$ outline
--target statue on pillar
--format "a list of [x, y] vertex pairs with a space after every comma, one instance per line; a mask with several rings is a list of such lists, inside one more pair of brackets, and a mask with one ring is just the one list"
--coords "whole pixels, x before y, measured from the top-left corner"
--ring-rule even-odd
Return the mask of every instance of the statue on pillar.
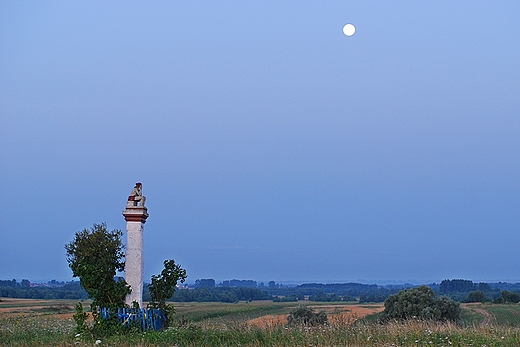
[[135, 301], [142, 307], [143, 280], [144, 272], [143, 247], [143, 237], [144, 225], [148, 216], [147, 208], [144, 206], [146, 199], [142, 194], [142, 183], [138, 181], [128, 197], [126, 208], [122, 213], [126, 221], [127, 241], [125, 260], [125, 279], [133, 291], [126, 297], [126, 302], [130, 307]]
[[141, 205], [139, 206], [144, 207], [146, 199], [146, 197], [142, 195], [142, 183], [138, 181], [135, 185], [128, 198], [128, 204], [126, 205], [134, 206], [138, 206], [139, 201]]

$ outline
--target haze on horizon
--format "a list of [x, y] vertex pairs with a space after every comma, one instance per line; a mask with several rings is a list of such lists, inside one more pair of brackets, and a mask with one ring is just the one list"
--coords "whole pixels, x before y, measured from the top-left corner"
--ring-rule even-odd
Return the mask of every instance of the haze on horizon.
[[[437, 281], [458, 278], [480, 281], [519, 281], [520, 207], [520, 40], [519, 1], [455, 1], [417, 2], [343, 1], [280, 3], [275, 1], [183, 2], [24, 2], [0, 1], [0, 169], [2, 222], [0, 249], [0, 279], [71, 279], [64, 248], [77, 231], [105, 221], [110, 229], [126, 229], [121, 211], [135, 182], [142, 181], [150, 216], [145, 226], [145, 279], [161, 271], [163, 259], [173, 258], [187, 270], [189, 282], [200, 278], [290, 281]], [[347, 22], [356, 25], [355, 35], [347, 38], [341, 30]]]

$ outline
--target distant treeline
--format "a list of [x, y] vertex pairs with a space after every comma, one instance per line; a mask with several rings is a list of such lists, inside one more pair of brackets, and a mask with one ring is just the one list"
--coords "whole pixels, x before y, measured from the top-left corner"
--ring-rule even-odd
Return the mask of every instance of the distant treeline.
[[[404, 289], [416, 287], [410, 284], [396, 285], [385, 285], [350, 283], [336, 283], [332, 284], [310, 283], [293, 286], [282, 285], [271, 281], [266, 284], [250, 280], [228, 280], [217, 284], [214, 279], [197, 279], [194, 284], [177, 290], [171, 300], [178, 302], [225, 302], [229, 303], [241, 301], [267, 300], [280, 301], [299, 301], [304, 300], [328, 302], [335, 301], [357, 301], [361, 303], [378, 302], [384, 302], [390, 295], [395, 294]], [[520, 283], [475, 283], [469, 280], [455, 279], [453, 280], [444, 280], [439, 284], [428, 284], [438, 296], [445, 295], [459, 302], [520, 302]], [[25, 279], [19, 283], [15, 280], [0, 280], [0, 297], [43, 299], [86, 299], [89, 297], [78, 282], [63, 282], [51, 281], [45, 284], [32, 284]], [[145, 283], [143, 298], [144, 302], [151, 300]]]
[[0, 280], [0, 297], [15, 298], [40, 299], [44, 299], [48, 300], [53, 299], [88, 299], [88, 296], [84, 289], [80, 286], [79, 282], [63, 282], [51, 281], [45, 284], [34, 285], [25, 279], [19, 283], [14, 279], [12, 280]]
[[[171, 300], [175, 302], [219, 302], [232, 303], [240, 301], [269, 300], [272, 298], [267, 292], [258, 288], [244, 287], [214, 287], [212, 288], [206, 287], [201, 288], [187, 289], [177, 289]], [[146, 288], [142, 299], [146, 301], [150, 298]]]
[[331, 284], [309, 283], [291, 287], [281, 286], [269, 287], [268, 292], [280, 301], [293, 301], [306, 300], [326, 302], [335, 301], [354, 301], [359, 300], [360, 303], [369, 302], [383, 302], [390, 294], [394, 294], [405, 288], [411, 287], [411, 285], [393, 286], [383, 286], [355, 283], [335, 283]]
[[438, 285], [429, 285], [432, 289], [441, 295], [445, 295], [458, 302], [490, 302], [492, 301], [497, 303], [508, 302], [520, 303], [520, 283], [506, 283], [502, 282], [494, 283], [475, 283], [469, 280], [457, 279], [452, 280], [444, 280]]

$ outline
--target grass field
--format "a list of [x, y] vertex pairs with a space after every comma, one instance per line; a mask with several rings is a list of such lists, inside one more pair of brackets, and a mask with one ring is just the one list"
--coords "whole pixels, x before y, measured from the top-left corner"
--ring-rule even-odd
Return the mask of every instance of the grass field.
[[516, 304], [493, 304], [487, 303], [483, 304], [480, 303], [476, 304], [464, 304], [462, 307], [462, 319], [466, 325], [479, 325], [477, 324], [485, 325], [511, 327], [515, 327], [520, 328], [520, 305]]
[[[133, 333], [105, 338], [96, 336], [75, 336], [75, 324], [71, 318], [76, 301], [64, 300], [27, 300], [2, 298], [0, 302], [0, 346], [93, 346], [98, 338], [100, 346], [286, 346], [459, 346], [520, 346], [520, 305], [471, 304], [463, 306], [464, 324], [424, 322], [395, 322], [385, 325], [378, 324], [371, 314], [382, 310], [382, 305], [357, 305], [341, 303], [307, 303], [314, 308], [328, 313], [330, 325], [318, 328], [289, 328], [285, 326], [285, 317], [297, 303], [243, 302], [234, 304], [214, 303], [176, 303], [175, 326], [160, 332]], [[85, 302], [83, 307], [88, 307], [89, 303]], [[184, 326], [176, 325], [184, 321]]]
[[[246, 323], [250, 322], [254, 325], [262, 327], [269, 324], [262, 324], [264, 318], [268, 318], [283, 325], [289, 312], [300, 303], [295, 302], [283, 303], [275, 303], [271, 301], [255, 301], [251, 302], [242, 302], [234, 304], [220, 303], [175, 303], [177, 321], [186, 321], [194, 323], [200, 323], [204, 325], [213, 325], [235, 323]], [[346, 304], [341, 302], [335, 303], [317, 303], [313, 302], [307, 304], [317, 311], [322, 310], [326, 312], [330, 320], [345, 319], [349, 320], [362, 318], [366, 316], [383, 310], [383, 304], [365, 305]]]
[[190, 322], [209, 324], [222, 323], [241, 322], [261, 316], [286, 313], [290, 311], [290, 305], [276, 303], [264, 301], [256, 301], [252, 302], [243, 302], [235, 304], [217, 303], [175, 303], [176, 319], [181, 320], [183, 319]]

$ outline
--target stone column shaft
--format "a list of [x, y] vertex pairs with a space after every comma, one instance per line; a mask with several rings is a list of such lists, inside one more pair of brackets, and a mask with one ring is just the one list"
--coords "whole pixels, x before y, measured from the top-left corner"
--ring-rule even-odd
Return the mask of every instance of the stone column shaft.
[[126, 297], [126, 303], [131, 306], [134, 301], [138, 303], [141, 308], [142, 306], [143, 281], [144, 273], [143, 240], [144, 225], [148, 216], [147, 209], [146, 207], [127, 206], [126, 210], [122, 212], [126, 220], [127, 240], [127, 244], [125, 264], [125, 280], [130, 285], [132, 292]]

